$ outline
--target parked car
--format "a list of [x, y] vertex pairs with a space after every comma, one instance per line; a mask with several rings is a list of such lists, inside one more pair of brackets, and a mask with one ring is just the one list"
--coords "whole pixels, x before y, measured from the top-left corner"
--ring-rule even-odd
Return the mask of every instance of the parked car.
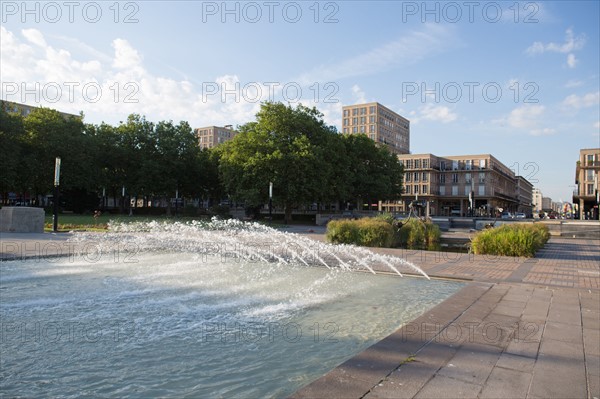
[[510, 219], [514, 218], [514, 215], [512, 213], [505, 211], [501, 213], [501, 219]]
[[524, 213], [516, 213], [515, 218], [520, 219], [524, 219], [526, 218], [526, 214]]

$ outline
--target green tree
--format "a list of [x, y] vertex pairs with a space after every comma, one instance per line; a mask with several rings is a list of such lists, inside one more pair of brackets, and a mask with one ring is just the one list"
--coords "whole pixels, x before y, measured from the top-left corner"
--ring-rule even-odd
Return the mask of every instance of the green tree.
[[220, 172], [226, 189], [233, 198], [245, 202], [247, 206], [257, 206], [267, 202], [269, 182], [273, 183], [274, 189], [273, 200], [284, 207], [286, 224], [291, 221], [293, 208], [298, 205], [327, 197], [326, 193], [331, 177], [335, 175], [331, 170], [332, 166], [327, 159], [327, 144], [333, 140], [329, 137], [336, 132], [324, 123], [321, 113], [315, 108], [309, 108], [299, 105], [295, 108], [279, 103], [267, 103], [262, 105], [255, 122], [248, 123], [240, 127], [240, 133], [232, 140], [224, 144], [221, 150]]
[[20, 159], [22, 158], [25, 145], [25, 131], [23, 122], [23, 118], [20, 114], [9, 112], [6, 102], [1, 103], [0, 111], [0, 192], [4, 201], [8, 201], [8, 192], [17, 190], [21, 188], [21, 176], [19, 170]]

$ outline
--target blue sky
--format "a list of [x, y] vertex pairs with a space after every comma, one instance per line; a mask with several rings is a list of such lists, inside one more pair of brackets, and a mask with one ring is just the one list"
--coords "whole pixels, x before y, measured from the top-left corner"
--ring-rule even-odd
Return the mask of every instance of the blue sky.
[[253, 119], [261, 100], [280, 100], [318, 106], [329, 123], [341, 128], [341, 106], [358, 102], [377, 101], [411, 119], [411, 152], [445, 155], [491, 153], [555, 200], [570, 200], [579, 148], [600, 147], [599, 41], [600, 7], [598, 1], [566, 2], [405, 2], [385, 1], [287, 2], [205, 2], [193, 1], [30, 3], [4, 1], [2, 7], [0, 75], [2, 83], [2, 99], [52, 107], [67, 112], [84, 112], [87, 122], [116, 124], [135, 111], [152, 120], [187, 120], [193, 127], [244, 123]]

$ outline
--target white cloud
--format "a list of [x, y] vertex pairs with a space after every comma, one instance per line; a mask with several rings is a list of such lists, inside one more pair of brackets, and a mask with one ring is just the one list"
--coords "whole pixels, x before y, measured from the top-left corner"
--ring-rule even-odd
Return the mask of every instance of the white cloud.
[[[113, 123], [124, 120], [130, 112], [146, 115], [149, 120], [188, 120], [193, 127], [208, 125], [242, 124], [254, 119], [262, 101], [266, 100], [300, 102], [308, 106], [316, 105], [323, 112], [328, 123], [340, 125], [341, 119], [341, 103], [323, 103], [325, 99], [335, 101], [336, 94], [329, 96], [332, 90], [322, 87], [324, 98], [315, 98], [313, 90], [302, 88], [302, 97], [296, 98], [293, 88], [284, 94], [282, 88], [287, 82], [282, 82], [277, 86], [268, 86], [260, 82], [243, 82], [240, 76], [233, 74], [220, 76], [195, 84], [186, 79], [180, 80], [154, 74], [145, 67], [143, 55], [126, 40], [118, 38], [112, 41], [113, 55], [104, 54], [74, 38], [45, 36], [35, 29], [23, 30], [19, 36], [0, 25], [0, 57], [2, 61], [2, 99], [52, 108], [65, 112], [77, 114], [81, 111], [85, 113], [87, 122], [98, 123], [102, 121]], [[56, 47], [56, 42], [78, 50], [79, 57], [64, 48]], [[206, 84], [218, 91], [209, 93]], [[25, 90], [34, 90], [35, 94], [26, 94]], [[44, 91], [45, 86], [54, 89]], [[60, 95], [55, 94], [57, 86]], [[231, 94], [224, 95], [224, 90]]]
[[583, 108], [591, 107], [600, 104], [600, 91], [589, 93], [582, 96], [580, 96], [573, 94], [566, 97], [562, 104], [566, 107], [578, 109]]
[[556, 133], [556, 130], [551, 128], [542, 128], [538, 129], [534, 129], [530, 131], [530, 134], [534, 136], [543, 136], [552, 135]]
[[509, 126], [516, 128], [531, 129], [536, 128], [539, 122], [540, 117], [545, 113], [545, 107], [541, 105], [534, 105], [532, 106], [523, 106], [512, 110], [507, 119]]
[[540, 54], [545, 52], [549, 52], [568, 53], [582, 49], [585, 43], [586, 39], [585, 35], [580, 35], [575, 37], [572, 29], [568, 29], [566, 32], [565, 43], [557, 43], [551, 42], [545, 44], [541, 42], [534, 42], [530, 47], [526, 49], [526, 52], [531, 55]]
[[31, 43], [36, 45], [40, 47], [46, 47], [47, 45], [45, 40], [43, 36], [39, 30], [31, 28], [33, 29], [23, 29], [22, 32], [23, 36]]
[[594, 128], [599, 129], [600, 129], [600, 121], [599, 121], [594, 124]]
[[429, 120], [444, 123], [449, 123], [454, 121], [458, 118], [457, 114], [452, 112], [451, 109], [445, 106], [435, 106], [431, 104], [426, 104], [418, 109], [418, 112], [411, 111], [409, 114], [412, 125], [413, 124], [419, 124], [420, 121], [425, 120]]
[[567, 57], [567, 64], [569, 68], [575, 68], [578, 61], [573, 53], [569, 53]]
[[413, 31], [393, 41], [388, 42], [368, 51], [329, 65], [322, 65], [294, 79], [304, 85], [309, 85], [315, 82], [333, 81], [346, 78], [374, 74], [399, 66], [416, 63], [433, 54], [450, 50], [456, 40], [454, 31], [445, 25], [427, 24], [419, 31]]
[[583, 85], [583, 82], [579, 80], [570, 80], [563, 86], [566, 88], [574, 88], [579, 87]]
[[534, 42], [531, 46], [526, 49], [526, 53], [530, 55], [542, 54], [546, 52], [550, 52], [568, 54], [566, 62], [567, 66], [572, 69], [576, 67], [578, 61], [573, 52], [580, 50], [584, 47], [586, 40], [585, 34], [575, 37], [572, 29], [567, 29], [564, 43], [557, 43], [551, 42], [545, 44], [541, 42]]
[[365, 92], [357, 85], [353, 85], [351, 89], [355, 103], [365, 103], [367, 102]]

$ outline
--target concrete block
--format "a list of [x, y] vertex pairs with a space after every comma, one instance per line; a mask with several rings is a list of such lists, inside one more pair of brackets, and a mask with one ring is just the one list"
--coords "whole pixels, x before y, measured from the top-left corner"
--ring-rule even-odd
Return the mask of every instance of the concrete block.
[[23, 233], [43, 233], [44, 229], [44, 222], [45, 214], [43, 208], [23, 207], [3, 207], [0, 211], [0, 232]]

